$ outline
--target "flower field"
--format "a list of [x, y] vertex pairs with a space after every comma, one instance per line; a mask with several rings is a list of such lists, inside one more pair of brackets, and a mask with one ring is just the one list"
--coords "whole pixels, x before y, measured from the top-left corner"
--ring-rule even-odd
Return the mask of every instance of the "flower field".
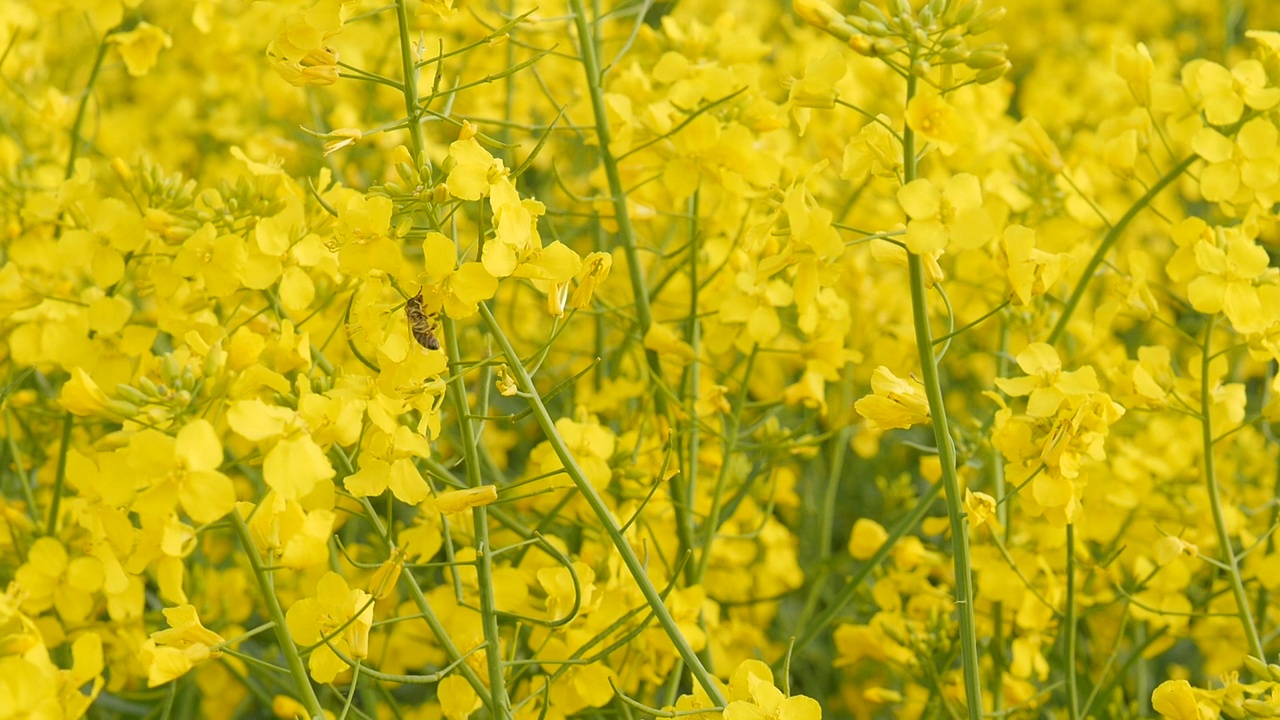
[[692, 719], [1280, 718], [1280, 3], [1263, 0], [0, 0], [0, 718]]

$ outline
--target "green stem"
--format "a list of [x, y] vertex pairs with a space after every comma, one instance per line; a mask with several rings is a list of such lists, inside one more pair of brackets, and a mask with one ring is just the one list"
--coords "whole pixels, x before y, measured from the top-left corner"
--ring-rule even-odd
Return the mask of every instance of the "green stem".
[[1252, 618], [1252, 614], [1239, 568], [1237, 555], [1233, 549], [1222, 507], [1220, 492], [1216, 476], [1214, 449], [1215, 445], [1212, 424], [1211, 344], [1217, 316], [1210, 316], [1206, 326], [1202, 349], [1201, 390], [1202, 434], [1205, 476], [1212, 515], [1223, 562], [1229, 570], [1228, 577], [1237, 607], [1237, 612], [1250, 646], [1251, 653], [1258, 658], [1266, 658], [1265, 649]]
[[[501, 640], [492, 569], [492, 551], [489, 535], [487, 507], [473, 507], [474, 531], [477, 555], [476, 565], [482, 627], [485, 639], [490, 692], [489, 709], [491, 718], [505, 720], [512, 715], [511, 704], [504, 678]], [[469, 488], [479, 487], [482, 483], [476, 435], [471, 420], [461, 362], [456, 323], [446, 316], [443, 321], [446, 349], [452, 371], [449, 392], [453, 399]]]
[[[580, 52], [592, 105], [599, 150], [608, 183], [620, 240], [626, 257], [640, 334], [642, 338], [647, 334], [653, 321], [648, 290], [638, 243], [627, 205], [627, 193], [620, 174], [617, 161], [610, 151], [611, 138], [593, 27], [589, 20], [582, 0], [568, 0], [579, 38]], [[661, 377], [660, 359], [655, 351], [646, 349], [645, 353], [648, 366], [655, 377]], [[661, 394], [654, 394], [659, 415], [665, 414], [666, 400]]]
[[1066, 614], [1064, 622], [1066, 627], [1066, 684], [1068, 711], [1067, 720], [1076, 720], [1079, 716], [1079, 705], [1076, 662], [1077, 648], [1077, 614], [1075, 569], [1075, 539], [1074, 524], [1070, 523], [1067, 526], [1066, 569]]
[[701, 583], [710, 562], [712, 545], [721, 523], [720, 518], [724, 503], [724, 495], [728, 480], [732, 457], [735, 452], [741, 430], [741, 423], [749, 387], [749, 381], [753, 371], [758, 349], [755, 345], [748, 357], [745, 370], [738, 394], [737, 401], [733, 407], [724, 439], [724, 447], [721, 463], [712, 493], [712, 505], [703, 526], [702, 552], [696, 565], [696, 570], [692, 576], [692, 584]]
[[882, 564], [896, 545], [899, 540], [918, 525], [927, 513], [942, 490], [942, 484], [933, 484], [925, 495], [920, 498], [915, 508], [888, 531], [888, 538], [873, 555], [865, 561], [849, 579], [838, 595], [817, 618], [802, 625], [803, 629], [793, 647], [793, 652], [801, 650], [821, 632], [834, 621], [836, 617], [853, 598], [858, 588], [871, 572]]
[[404, 97], [409, 131], [415, 162], [420, 164], [423, 160], [425, 147], [425, 138], [421, 121], [421, 111], [418, 105], [417, 72], [410, 39], [406, 0], [396, 0], [396, 9], [402, 65]]
[[1084, 270], [1047, 340], [1048, 344], [1053, 345], [1061, 338], [1066, 329], [1072, 315], [1078, 307], [1093, 277], [1123, 232], [1134, 218], [1154, 200], [1155, 196], [1185, 172], [1200, 157], [1193, 153], [1179, 162], [1134, 203], [1116, 224], [1110, 228]]
[[[630, 543], [620, 533], [618, 524], [596, 488], [586, 477], [558, 430], [531, 378], [521, 362], [520, 357], [487, 306], [481, 304], [478, 309], [504, 356], [521, 392], [523, 392], [543, 433], [571, 479], [598, 519], [633, 577], [643, 596], [684, 662], [712, 701], [719, 706], [724, 706], [727, 700], [717, 684], [683, 635]], [[579, 7], [582, 0], [573, 0]]]
[[[1006, 665], [1004, 634], [1004, 617], [1005, 609], [1002, 602], [993, 605], [992, 670], [991, 686], [992, 690], [992, 712], [998, 715], [1004, 708], [1003, 676]], [[1003, 452], [993, 447], [991, 454], [992, 485], [994, 498], [1002, 498], [1006, 495], [1005, 461]], [[1010, 324], [1007, 317], [1001, 320], [1000, 335], [1000, 346], [996, 356], [996, 376], [1002, 378], [1009, 376], [1009, 359], [1008, 352], [1010, 336]], [[997, 519], [1006, 542], [1009, 536], [1009, 503], [999, 503], [997, 507]], [[993, 537], [998, 539], [996, 531], [992, 529]]]
[[233, 510], [228, 518], [244, 549], [268, 612], [281, 651], [284, 655], [295, 687], [313, 720], [324, 720], [324, 711], [312, 685], [306, 668], [288, 628], [284, 612], [275, 593], [273, 580], [263, 563], [248, 527], [238, 510]]
[[[688, 437], [686, 470], [683, 477], [673, 478], [672, 485], [673, 500], [677, 515], [677, 528], [680, 558], [693, 547], [694, 529], [694, 510], [696, 502], [701, 438], [697, 413], [697, 403], [700, 392], [700, 379], [701, 325], [699, 317], [698, 245], [698, 194], [696, 190], [690, 201], [691, 220], [689, 257], [690, 295], [687, 341], [693, 350], [693, 360], [686, 369], [687, 387], [685, 415], [689, 418], [686, 429]], [[697, 583], [695, 566], [691, 563], [686, 568], [686, 581], [691, 585]], [[713, 532], [700, 549], [704, 559], [710, 556]], [[706, 519], [714, 525], [716, 519], [713, 514]]]
[[[913, 318], [918, 352], [940, 463], [951, 532], [956, 591], [956, 603], [959, 616], [961, 646], [960, 650], [969, 720], [981, 720], [983, 709], [981, 697], [982, 691], [976, 630], [973, 585], [969, 554], [967, 522], [963, 510], [961, 493], [956, 464], [956, 451], [951, 437], [929, 319], [929, 313], [923, 261], [918, 254], [910, 253], [908, 261]], [[909, 126], [904, 129], [904, 184], [916, 179], [917, 169], [914, 131]], [[917, 81], [916, 75], [908, 75], [907, 102], [915, 95]]]
[[52, 536], [56, 535], [58, 530], [61, 498], [64, 492], [68, 458], [74, 421], [73, 413], [67, 412], [64, 417], [59, 455], [48, 518], [46, 534]]
[[107, 32], [100, 44], [92, 65], [70, 132], [70, 146], [68, 160], [65, 169], [65, 178], [71, 178], [74, 173], [74, 166], [79, 156], [81, 140], [80, 135], [87, 112], [88, 105], [99, 74], [110, 46], [108, 41], [111, 35], [120, 30], [118, 26]]

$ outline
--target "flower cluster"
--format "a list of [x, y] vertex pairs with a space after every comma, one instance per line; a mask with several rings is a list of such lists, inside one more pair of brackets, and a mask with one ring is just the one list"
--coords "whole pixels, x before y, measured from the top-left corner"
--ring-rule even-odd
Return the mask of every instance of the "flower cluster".
[[70, 718], [171, 713], [216, 717], [564, 718], [608, 715], [792, 720], [886, 717], [1268, 717], [1280, 714], [1280, 557], [1276, 475], [1280, 448], [1280, 32], [1280, 7], [1264, 1], [1041, 4], [1024, 0], [866, 0], [844, 3], [373, 0], [0, 2], [0, 567], [0, 716]]

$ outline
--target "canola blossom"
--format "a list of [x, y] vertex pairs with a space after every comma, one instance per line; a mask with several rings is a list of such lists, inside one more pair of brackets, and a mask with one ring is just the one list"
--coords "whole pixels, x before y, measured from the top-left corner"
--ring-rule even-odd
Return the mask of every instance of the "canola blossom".
[[733, 720], [1280, 717], [1280, 5], [1263, 0], [1036, 3], [1029, 0], [50, 0], [0, 1], [0, 717], [55, 719], [149, 717], [477, 719], [696, 718]]

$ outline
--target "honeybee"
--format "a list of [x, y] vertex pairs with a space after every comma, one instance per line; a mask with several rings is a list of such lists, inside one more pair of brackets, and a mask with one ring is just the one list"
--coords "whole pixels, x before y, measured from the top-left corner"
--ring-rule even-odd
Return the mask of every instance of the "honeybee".
[[421, 291], [416, 295], [408, 299], [405, 305], [405, 312], [408, 322], [410, 333], [421, 346], [429, 350], [438, 350], [440, 346], [438, 338], [434, 334], [436, 328], [435, 315], [426, 313], [423, 308], [423, 299]]

